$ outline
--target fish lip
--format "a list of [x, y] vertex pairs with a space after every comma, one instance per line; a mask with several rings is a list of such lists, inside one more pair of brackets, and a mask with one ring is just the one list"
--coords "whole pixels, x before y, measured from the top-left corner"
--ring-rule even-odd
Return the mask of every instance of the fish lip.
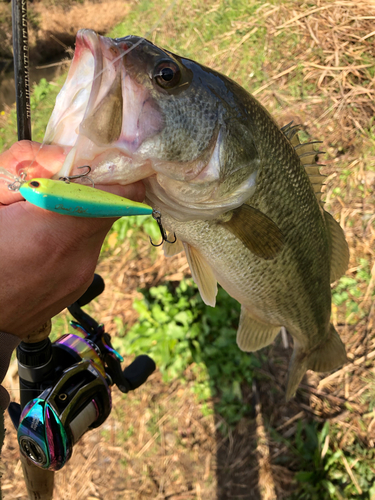
[[[79, 42], [91, 51], [94, 63], [93, 83], [91, 89], [84, 116], [80, 126], [80, 133], [85, 134], [83, 129], [86, 119], [90, 119], [107, 94], [103, 89], [107, 89], [117, 80], [120, 87], [122, 99], [121, 103], [122, 109], [121, 126], [120, 134], [114, 142], [121, 143], [122, 148], [130, 155], [136, 154], [144, 140], [160, 132], [164, 125], [164, 121], [159, 106], [151, 96], [148, 88], [138, 82], [128, 70], [128, 64], [124, 56], [144, 40], [140, 39], [136, 44], [130, 41], [125, 42], [97, 35], [94, 31], [85, 29], [79, 32]], [[146, 121], [143, 117], [146, 112], [148, 116]], [[93, 142], [101, 145], [94, 140]]]
[[91, 50], [92, 54], [99, 46], [99, 35], [94, 31], [90, 29], [81, 29], [77, 32], [76, 39], [76, 51], [80, 44], [84, 45]]
[[[96, 158], [102, 154], [104, 150], [108, 152], [119, 147], [124, 158], [129, 157], [129, 163], [133, 161], [141, 165], [146, 159], [139, 149], [145, 140], [160, 132], [164, 125], [164, 121], [157, 103], [152, 100], [148, 89], [143, 87], [127, 73], [123, 58], [124, 53], [132, 49], [134, 45], [129, 42], [124, 47], [124, 42], [100, 36], [92, 30], [84, 29], [77, 33], [75, 54], [71, 66], [66, 83], [67, 87], [63, 98], [69, 97], [69, 106], [60, 105], [60, 109], [56, 106], [49, 123], [45, 138], [47, 143], [59, 143], [59, 136], [64, 138], [63, 144], [73, 149], [57, 176], [67, 176], [75, 174], [78, 166], [95, 162]], [[118, 77], [120, 81], [124, 99], [122, 106], [122, 120], [120, 136], [116, 140], [106, 143], [101, 143], [94, 139], [89, 128], [85, 131], [85, 123], [89, 123], [98, 105], [103, 100], [110, 85]], [[73, 128], [75, 132], [64, 124], [64, 114], [69, 115], [70, 108], [74, 109], [76, 97], [82, 89], [87, 90], [81, 103], [80, 120]], [[84, 57], [86, 66], [91, 68], [88, 81], [87, 75], [80, 76], [81, 66]], [[145, 116], [146, 110], [152, 114], [152, 120], [140, 122], [140, 117]], [[144, 178], [141, 172], [137, 178]], [[146, 178], [151, 172], [148, 168]], [[56, 136], [56, 127], [59, 132]]]
[[[57, 144], [70, 147], [73, 147], [79, 135], [79, 128], [80, 124], [87, 113], [88, 106], [91, 98], [95, 97], [99, 91], [100, 83], [97, 76], [101, 70], [103, 64], [98, 35], [92, 30], [85, 29], [78, 31], [76, 38], [76, 45], [74, 54], [64, 86], [56, 98], [56, 103], [48, 123], [44, 138], [44, 142], [48, 144]], [[82, 73], [81, 69], [82, 61], [84, 61], [85, 71]], [[65, 126], [69, 121], [69, 127]]]

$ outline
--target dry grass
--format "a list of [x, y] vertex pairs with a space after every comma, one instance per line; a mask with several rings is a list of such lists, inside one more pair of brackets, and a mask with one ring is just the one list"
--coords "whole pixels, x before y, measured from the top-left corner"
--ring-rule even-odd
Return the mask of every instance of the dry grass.
[[40, 59], [49, 59], [55, 55], [63, 52], [63, 49], [74, 46], [76, 34], [79, 29], [87, 28], [92, 29], [100, 34], [104, 34], [121, 21], [128, 14], [130, 7], [130, 2], [125, 2], [122, 0], [104, 0], [94, 3], [88, 0], [81, 3], [73, 3], [68, 6], [61, 5], [57, 3], [47, 9], [43, 1], [35, 4], [34, 8], [34, 12], [38, 19], [38, 29], [34, 31], [30, 38], [31, 46], [36, 47], [31, 51]]
[[[76, 0], [68, 0], [61, 2], [45, 0], [36, 0], [28, 5], [29, 33], [30, 59], [42, 62], [61, 55], [69, 48], [73, 47], [77, 30], [85, 28], [92, 29], [99, 33], [104, 34], [121, 21], [129, 12], [131, 5], [131, 1], [115, 0], [99, 0], [95, 1], [85, 0], [81, 2]], [[0, 3], [0, 59], [12, 59], [11, 7], [9, 3]]]
[[34, 11], [39, 16], [39, 30], [41, 30], [42, 34], [47, 32], [67, 34], [75, 36], [79, 29], [88, 28], [92, 29], [99, 33], [103, 34], [109, 31], [112, 27], [123, 19], [129, 11], [131, 3], [120, 0], [103, 0], [97, 3], [86, 1], [73, 4], [67, 8], [56, 3], [51, 10], [46, 8], [41, 2], [35, 4]]
[[[303, 81], [314, 86], [319, 96], [311, 96], [314, 105], [310, 108], [314, 116], [313, 124], [323, 126], [336, 123], [336, 133], [340, 130], [344, 143], [354, 138], [356, 130], [364, 132], [375, 112], [374, 101], [375, 86], [374, 88], [373, 61], [375, 54], [375, 47], [373, 42], [375, 10], [375, 2], [333, 1], [335, 2], [317, 2], [316, 6], [307, 8], [301, 3], [299, 9], [291, 8], [290, 4], [283, 4], [269, 20], [271, 27], [269, 34], [274, 40], [287, 30], [289, 37], [291, 32], [301, 37], [302, 41], [293, 56], [294, 67], [300, 65], [303, 73]], [[313, 111], [320, 101], [331, 100], [331, 105], [320, 114]], [[290, 69], [284, 69], [284, 62], [274, 72], [286, 74], [279, 77], [285, 80]], [[274, 76], [272, 86], [283, 87], [282, 82]]]
[[[267, 57], [263, 69], [269, 77], [254, 92], [282, 125], [294, 118], [314, 138], [323, 140], [327, 154], [325, 171], [327, 175], [326, 206], [336, 217], [344, 228], [351, 252], [348, 276], [356, 277], [360, 257], [368, 260], [372, 274], [368, 284], [361, 283], [361, 296], [357, 299], [361, 314], [348, 317], [341, 308], [333, 307], [333, 321], [347, 346], [349, 364], [331, 375], [308, 373], [296, 397], [288, 404], [284, 403], [284, 388], [291, 351], [290, 341], [286, 348], [279, 340], [259, 356], [263, 363], [256, 373], [256, 388], [243, 388], [244, 402], [257, 402], [255, 415], [242, 420], [226, 439], [216, 431], [220, 416], [202, 417], [201, 404], [194, 399], [189, 388], [194, 382], [193, 374], [187, 373], [188, 384], [184, 386], [177, 381], [168, 387], [162, 383], [158, 374], [153, 375], [148, 384], [124, 399], [115, 391], [113, 412], [104, 427], [105, 436], [98, 430], [86, 435], [77, 447], [70, 463], [57, 476], [56, 500], [133, 499], [252, 499], [266, 500], [287, 498], [295, 487], [292, 479], [300, 464], [295, 456], [282, 464], [279, 458], [290, 457], [287, 445], [270, 437], [270, 428], [274, 429], [286, 440], [293, 441], [300, 421], [328, 421], [338, 429], [336, 438], [339, 448], [343, 450], [357, 440], [365, 450], [373, 449], [375, 441], [375, 414], [370, 409], [374, 399], [375, 353], [375, 308], [372, 295], [375, 285], [374, 219], [375, 161], [371, 128], [374, 111], [374, 79], [373, 72], [375, 2], [318, 0], [313, 7], [303, 1], [265, 4], [258, 14], [267, 20]], [[178, 256], [166, 262], [160, 253], [155, 260], [151, 260], [147, 243], [140, 243], [138, 257], [134, 257], [125, 244], [117, 248], [111, 257], [100, 264], [99, 271], [110, 286], [94, 308], [114, 336], [118, 317], [130, 326], [137, 318], [131, 306], [138, 287], [157, 285], [166, 279], [178, 280], [189, 271], [185, 259]], [[17, 459], [14, 430], [8, 434], [3, 456], [5, 461], [4, 500], [24, 499], [20, 465]], [[238, 44], [220, 54], [214, 51], [217, 40], [203, 42], [210, 50], [204, 53], [205, 64], [210, 64], [237, 79], [236, 64], [240, 55]], [[301, 41], [283, 57], [280, 50], [280, 39], [294, 35]], [[244, 30], [242, 45], [246, 46], [246, 34], [257, 28], [255, 19], [238, 20]], [[352, 466], [344, 456], [342, 463], [359, 495], [360, 487]], [[207, 10], [214, 12], [219, 2], [208, 2]], [[302, 82], [308, 90], [299, 87], [291, 93], [295, 81]], [[173, 20], [167, 20], [163, 29], [173, 30]], [[155, 32], [156, 43], [163, 39], [162, 29]], [[235, 25], [225, 36], [232, 37], [239, 25]], [[322, 451], [323, 457], [331, 443], [327, 440]], [[302, 72], [302, 80], [295, 77]]]

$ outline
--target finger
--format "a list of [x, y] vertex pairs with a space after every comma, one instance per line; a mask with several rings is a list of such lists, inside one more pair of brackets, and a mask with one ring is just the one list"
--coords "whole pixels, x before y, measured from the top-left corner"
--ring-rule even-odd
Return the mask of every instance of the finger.
[[27, 169], [28, 178], [37, 177], [50, 177], [56, 173], [61, 167], [70, 148], [65, 148], [61, 146], [53, 145], [42, 145], [38, 143], [29, 141], [20, 141], [13, 144], [11, 148], [0, 155], [0, 165], [14, 175], [18, 176], [21, 171]]
[[[11, 174], [10, 179], [14, 176], [18, 177], [22, 171], [26, 171], [28, 179], [39, 177], [44, 177], [49, 178], [61, 168], [68, 150], [60, 146], [52, 145], [47, 145], [43, 146], [38, 143], [27, 141], [21, 141], [14, 144], [11, 148], [0, 155], [0, 166], [6, 170]], [[6, 182], [0, 182], [0, 204], [7, 205], [22, 200], [22, 196], [17, 192], [10, 191]]]

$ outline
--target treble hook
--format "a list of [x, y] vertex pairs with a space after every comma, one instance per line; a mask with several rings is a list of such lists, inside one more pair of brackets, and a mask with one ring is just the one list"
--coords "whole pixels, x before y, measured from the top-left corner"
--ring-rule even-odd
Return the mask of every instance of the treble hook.
[[153, 244], [151, 237], [149, 237], [151, 245], [155, 247], [159, 247], [160, 246], [165, 242], [172, 244], [176, 242], [177, 240], [175, 233], [174, 234], [174, 239], [173, 241], [169, 241], [166, 233], [162, 225], [161, 220], [161, 214], [158, 210], [153, 210], [152, 214], [151, 214], [154, 219], [157, 223], [161, 234], [162, 239], [161, 243], [157, 244]]
[[20, 171], [19, 173], [19, 177], [16, 177], [13, 183], [9, 184], [8, 186], [8, 190], [16, 192], [18, 192], [21, 186], [25, 183], [27, 175], [28, 174], [24, 171]]
[[90, 166], [86, 165], [85, 166], [77, 167], [79, 169], [87, 168], [89, 170], [88, 171], [82, 174], [80, 174], [72, 176], [60, 177], [59, 180], [66, 182], [68, 185], [72, 179], [86, 178], [87, 179], [92, 183], [92, 187], [95, 188], [95, 184], [94, 182], [88, 175], [91, 171], [92, 170]]

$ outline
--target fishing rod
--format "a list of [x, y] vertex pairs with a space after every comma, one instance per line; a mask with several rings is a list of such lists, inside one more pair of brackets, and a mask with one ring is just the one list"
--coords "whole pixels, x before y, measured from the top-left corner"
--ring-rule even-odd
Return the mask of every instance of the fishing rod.
[[[30, 97], [29, 66], [27, 11], [27, 0], [12, 0], [12, 23], [14, 66], [17, 118], [18, 140], [31, 140], [31, 120]], [[29, 498], [33, 500], [52, 500], [54, 484], [54, 472], [41, 470], [34, 465], [31, 461], [21, 454], [22, 467]], [[20, 351], [24, 350], [28, 353], [25, 358], [25, 362], [33, 364], [34, 360], [48, 348], [48, 336], [51, 330], [51, 323], [47, 322], [36, 332], [32, 332], [30, 336], [32, 343], [21, 342], [17, 354], [18, 359]], [[20, 392], [21, 408], [25, 407], [29, 400], [28, 391], [23, 391], [20, 383]]]
[[[97, 277], [81, 299], [68, 308], [77, 322], [73, 325], [84, 336], [65, 335], [52, 344], [48, 337], [51, 331], [51, 320], [29, 335], [30, 342], [22, 341], [17, 349], [17, 354], [20, 388], [20, 404], [10, 403], [9, 413], [16, 428], [21, 454], [22, 467], [29, 500], [52, 500], [53, 496], [55, 471], [60, 469], [71, 456], [74, 445], [85, 432], [102, 424], [111, 412], [111, 386], [115, 383], [122, 392], [133, 390], [143, 384], [156, 367], [152, 359], [145, 355], [137, 357], [123, 372], [120, 364], [122, 357], [114, 351], [110, 343], [110, 337], [103, 328], [80, 308], [104, 290], [104, 283]], [[49, 202], [43, 208], [75, 216], [108, 217], [154, 213], [151, 207], [85, 186], [72, 185], [69, 179], [61, 179], [66, 182], [43, 179], [33, 180], [27, 183], [25, 173], [19, 180], [18, 185], [29, 184], [20, 189], [26, 199], [35, 198], [34, 203], [40, 206], [41, 197]], [[31, 126], [27, 16], [27, 0], [12, 0], [12, 23], [17, 116], [18, 140], [31, 140]], [[40, 188], [47, 182], [47, 192], [40, 196]], [[51, 431], [55, 438], [51, 444]], [[70, 211], [66, 212], [68, 202]]]
[[12, 0], [12, 23], [13, 45], [14, 69], [16, 96], [17, 118], [18, 140], [31, 140], [31, 122], [30, 99], [29, 68], [28, 34], [27, 19], [27, 0]]

